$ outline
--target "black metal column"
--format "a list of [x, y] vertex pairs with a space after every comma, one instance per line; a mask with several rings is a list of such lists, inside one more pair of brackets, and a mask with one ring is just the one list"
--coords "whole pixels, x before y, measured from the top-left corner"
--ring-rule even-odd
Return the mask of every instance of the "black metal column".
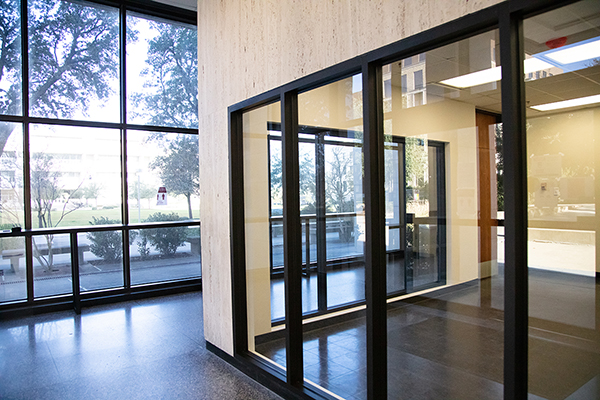
[[72, 281], [73, 301], [73, 305], [74, 311], [78, 314], [82, 313], [81, 312], [80, 280], [79, 260], [78, 243], [77, 232], [70, 232], [71, 263], [72, 267]]
[[364, 63], [362, 69], [363, 93], [364, 155], [364, 168], [365, 218], [366, 222], [365, 263], [367, 338], [367, 399], [387, 399], [387, 357], [386, 262], [385, 231], [384, 154], [382, 73], [381, 66]]
[[234, 356], [248, 350], [248, 336], [246, 278], [245, 267], [244, 200], [244, 184], [243, 173], [237, 173], [243, 166], [243, 145], [242, 116], [241, 112], [230, 113], [229, 128], [229, 152], [230, 156], [229, 165], [230, 214], [231, 256], [233, 318]]
[[317, 286], [318, 310], [324, 313], [327, 309], [327, 250], [326, 227], [326, 205], [325, 162], [325, 152], [324, 133], [320, 132], [315, 138], [316, 194], [316, 234], [317, 256]]
[[509, 10], [509, 4], [505, 2], [505, 7], [500, 15], [500, 32], [502, 75], [501, 89], [502, 93], [503, 134], [505, 190], [505, 294], [504, 371], [504, 399], [526, 399], [528, 379], [528, 288], [527, 253], [527, 225], [526, 146], [524, 74], [523, 62], [524, 56], [522, 20]]
[[282, 164], [284, 259], [286, 342], [286, 368], [288, 384], [298, 387], [303, 387], [303, 357], [302, 334], [302, 231], [300, 213], [298, 139], [298, 99], [297, 92], [284, 92], [281, 97], [282, 133]]

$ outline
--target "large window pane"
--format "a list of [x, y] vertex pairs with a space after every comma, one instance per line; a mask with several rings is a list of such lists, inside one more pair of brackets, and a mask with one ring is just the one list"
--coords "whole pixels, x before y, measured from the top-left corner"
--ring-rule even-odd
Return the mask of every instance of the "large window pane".
[[2, 229], [9, 229], [15, 226], [19, 226], [24, 227], [24, 208], [23, 175], [23, 142], [22, 125], [11, 123], [0, 123], [0, 130], [4, 127], [10, 132], [0, 155], [0, 222]]
[[[303, 210], [309, 209], [314, 218], [309, 227], [310, 231], [305, 240], [315, 247], [315, 258], [303, 277], [302, 303], [311, 307], [302, 307], [305, 315], [316, 312], [325, 313], [340, 307], [359, 303], [365, 300], [363, 168], [362, 85], [362, 75], [358, 74], [303, 93], [298, 96], [298, 111], [300, 130], [298, 137], [301, 145], [308, 143], [313, 150], [309, 153], [300, 149], [300, 177], [301, 199], [307, 199], [301, 206]], [[303, 340], [304, 378], [344, 398], [354, 398], [366, 389], [366, 340], [364, 319], [358, 318], [345, 323], [323, 318], [316, 327], [309, 323], [305, 326]], [[301, 168], [310, 159], [309, 168]]]
[[50, 234], [33, 236], [32, 242], [33, 256], [34, 294], [36, 298], [65, 294], [72, 293], [71, 250], [69, 235], [65, 234], [56, 235]]
[[120, 145], [119, 132], [115, 130], [95, 128], [37, 125], [32, 125], [30, 133], [31, 165], [31, 195], [33, 228], [39, 228], [115, 224], [121, 224]]
[[115, 122], [119, 122], [119, 43], [118, 38], [119, 26], [118, 9], [95, 5], [91, 3], [56, 0], [29, 0], [29, 89], [30, 112], [31, 116], [54, 118], [67, 118]]
[[[196, 278], [200, 276], [200, 236], [199, 228], [195, 227], [190, 228], [185, 227], [154, 228], [142, 229], [130, 232], [130, 241], [131, 281], [133, 285], [190, 278]], [[171, 220], [168, 214], [162, 214], [162, 220], [167, 221]]]
[[[600, 270], [598, 203], [599, 181], [597, 176], [600, 156], [600, 2], [583, 1], [524, 20], [527, 117], [527, 151], [529, 308], [529, 393], [542, 398], [597, 398], [600, 379], [600, 358], [598, 352], [598, 334], [600, 310], [598, 275]], [[528, 71], [527, 63], [540, 65], [535, 71]]]
[[127, 17], [127, 33], [129, 41], [127, 47], [127, 83], [128, 123], [189, 128], [198, 128], [197, 73], [197, 30], [195, 26], [154, 19], [134, 14]]
[[[195, 219], [199, 217], [198, 195], [199, 187], [199, 148], [198, 135], [194, 135], [170, 133], [152, 133], [137, 131], [129, 131], [127, 143], [128, 158], [129, 212], [130, 223], [164, 221], [168, 220]], [[169, 219], [164, 219], [166, 214], [170, 215]]]
[[0, 243], [2, 254], [0, 261], [0, 303], [27, 299], [27, 279], [24, 259], [25, 249], [25, 240], [21, 237], [1, 238]]
[[[16, 115], [20, 115], [22, 111], [21, 100], [22, 81], [21, 70], [21, 38], [20, 31], [21, 27], [20, 8], [20, 0], [8, 0], [2, 2], [2, 10], [0, 16], [0, 114]], [[10, 124], [0, 123], [0, 144], [11, 133]]]
[[[388, 295], [402, 296], [388, 304], [388, 398], [395, 399], [401, 394], [407, 398], [503, 398], [503, 268], [498, 243], [498, 206], [496, 152], [497, 121], [501, 113], [499, 62], [498, 31], [492, 31], [383, 66], [384, 108], [385, 188], [386, 196], [386, 227]], [[417, 302], [411, 293], [419, 295]]]
[[80, 279], [80, 289], [82, 292], [106, 289], [111, 288], [123, 287], [123, 262], [122, 251], [123, 247], [122, 240], [123, 235], [121, 230], [111, 230], [107, 231], [83, 233], [78, 234], [78, 252]]

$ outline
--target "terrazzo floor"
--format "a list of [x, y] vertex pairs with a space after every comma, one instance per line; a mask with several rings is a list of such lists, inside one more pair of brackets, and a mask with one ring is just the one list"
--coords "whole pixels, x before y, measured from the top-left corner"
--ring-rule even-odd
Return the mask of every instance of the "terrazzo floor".
[[157, 298], [84, 308], [80, 316], [68, 311], [0, 321], [0, 399], [62, 399], [228, 399], [281, 399], [206, 349], [203, 333], [202, 293], [188, 293]]

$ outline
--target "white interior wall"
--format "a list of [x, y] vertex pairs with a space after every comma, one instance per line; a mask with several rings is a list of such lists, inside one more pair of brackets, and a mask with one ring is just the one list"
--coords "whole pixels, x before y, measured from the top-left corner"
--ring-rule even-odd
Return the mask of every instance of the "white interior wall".
[[[446, 148], [447, 246], [447, 284], [453, 284], [478, 278], [479, 267], [478, 260], [478, 238], [477, 213], [478, 209], [477, 196], [477, 133], [475, 123], [475, 106], [450, 99], [417, 107], [401, 109], [386, 114], [385, 118], [392, 120], [393, 134], [397, 136], [415, 137], [447, 143]], [[401, 96], [400, 88], [394, 87], [398, 92], [395, 96]]]

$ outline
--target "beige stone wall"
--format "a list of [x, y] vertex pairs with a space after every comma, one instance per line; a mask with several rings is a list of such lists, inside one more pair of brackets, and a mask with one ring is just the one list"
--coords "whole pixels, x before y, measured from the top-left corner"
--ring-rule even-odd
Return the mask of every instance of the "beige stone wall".
[[233, 352], [232, 335], [231, 282], [229, 234], [228, 124], [227, 107], [238, 102], [298, 78], [366, 52], [500, 2], [500, 0], [408, 0], [400, 1], [332, 0], [198, 0], [199, 79], [200, 181], [202, 236], [202, 260], [205, 336], [208, 341], [229, 353]]

